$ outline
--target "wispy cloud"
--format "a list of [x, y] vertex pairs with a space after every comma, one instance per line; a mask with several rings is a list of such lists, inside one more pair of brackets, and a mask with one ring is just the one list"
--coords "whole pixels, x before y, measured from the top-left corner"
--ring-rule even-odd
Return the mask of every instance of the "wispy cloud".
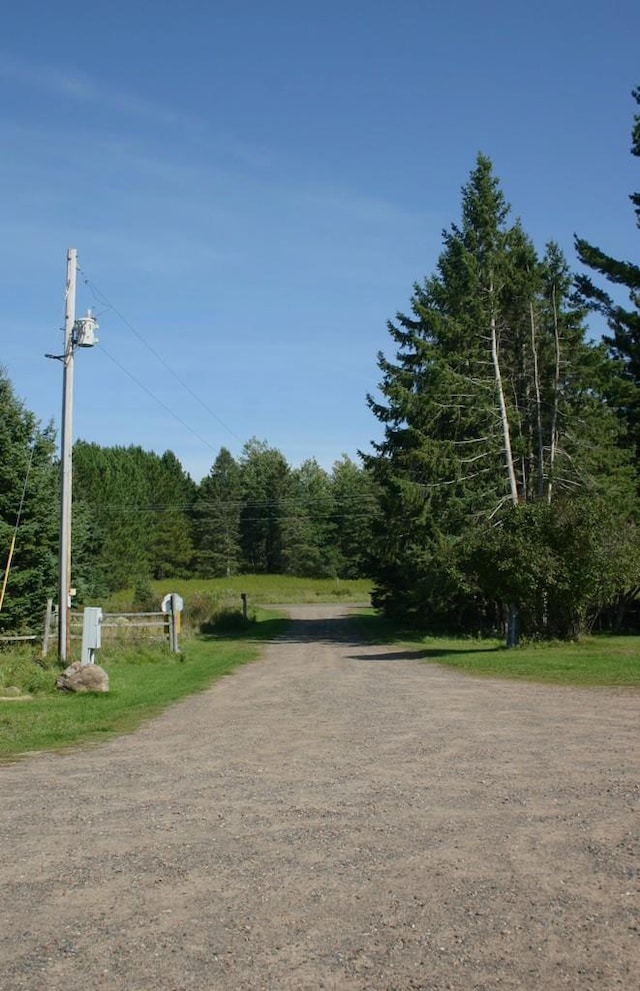
[[[106, 86], [96, 78], [86, 73], [73, 72], [53, 64], [35, 63], [20, 59], [0, 50], [0, 78], [28, 87], [42, 94], [89, 107], [100, 108], [113, 114], [127, 117], [165, 128], [176, 128], [183, 137], [186, 131], [192, 141], [201, 138], [207, 140], [212, 138], [210, 122], [204, 118], [176, 107], [154, 101], [112, 85]], [[218, 127], [214, 136], [219, 152], [235, 162], [253, 169], [270, 169], [278, 164], [279, 156], [275, 150], [255, 142], [247, 142], [230, 133], [223, 133]]]
[[165, 124], [188, 124], [193, 127], [202, 124], [196, 118], [111, 86], [105, 87], [88, 75], [63, 69], [56, 66], [31, 63], [22, 59], [18, 59], [4, 52], [0, 52], [0, 76], [57, 97], [84, 104], [104, 107], [114, 111], [144, 118]]

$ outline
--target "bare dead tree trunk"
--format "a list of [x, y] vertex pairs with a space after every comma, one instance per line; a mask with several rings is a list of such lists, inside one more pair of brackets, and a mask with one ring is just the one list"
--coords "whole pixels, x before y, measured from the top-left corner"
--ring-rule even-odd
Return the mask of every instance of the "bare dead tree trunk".
[[537, 443], [538, 476], [537, 485], [538, 498], [542, 498], [544, 494], [544, 451], [542, 425], [541, 398], [537, 346], [536, 326], [534, 310], [532, 301], [530, 301], [530, 314], [531, 344], [533, 361], [536, 413]]
[[[514, 466], [509, 423], [500, 364], [497, 331], [497, 324], [493, 297], [494, 289], [492, 279], [490, 283], [491, 307], [490, 336], [492, 357], [495, 381], [498, 397], [503, 436], [503, 448], [509, 483], [511, 501], [514, 506], [518, 504], [518, 491]], [[517, 606], [511, 602], [508, 606], [506, 640], [506, 647], [511, 648], [517, 646], [519, 638], [519, 616]]]
[[[511, 501], [514, 506], [518, 504], [518, 492], [513, 459], [510, 431], [502, 378], [500, 366], [495, 312], [492, 308], [490, 331], [491, 337], [491, 349], [495, 380], [498, 396], [503, 437], [503, 448], [509, 483]], [[489, 291], [493, 294], [493, 283]]]
[[551, 504], [552, 492], [552, 478], [558, 440], [557, 433], [561, 354], [556, 295], [556, 289], [554, 284], [552, 291], [553, 324], [555, 347], [555, 366], [553, 388], [553, 401], [551, 427], [549, 463], [549, 476], [547, 486], [547, 502]]

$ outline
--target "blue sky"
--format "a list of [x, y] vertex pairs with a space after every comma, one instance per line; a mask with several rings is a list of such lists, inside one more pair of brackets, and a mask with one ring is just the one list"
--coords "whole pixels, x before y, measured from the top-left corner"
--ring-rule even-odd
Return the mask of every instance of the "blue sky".
[[100, 317], [100, 346], [77, 356], [74, 435], [103, 444], [136, 444], [160, 452], [171, 448], [196, 479], [203, 477], [223, 444], [237, 456], [250, 436], [266, 439], [295, 465], [312, 456], [327, 468], [344, 452], [353, 457], [379, 434], [364, 397], [377, 386], [377, 350], [392, 352], [385, 321], [408, 307], [413, 283], [434, 270], [444, 228], [459, 218], [460, 191], [480, 150], [491, 156], [513, 211], [539, 246], [555, 238], [575, 265], [572, 242], [575, 231], [620, 256], [637, 258], [638, 237], [628, 193], [639, 187], [636, 161], [629, 153], [634, 86], [640, 84], [638, 0], [518, 3], [423, 0], [216, 0], [175, 3], [113, 0], [80, 5], [24, 0], [4, 12], [0, 49], [0, 179], [3, 189], [0, 246], [0, 357], [19, 396], [44, 422], [60, 419], [61, 368], [42, 355], [60, 349], [66, 250], [75, 246], [79, 256], [78, 315], [91, 305]]

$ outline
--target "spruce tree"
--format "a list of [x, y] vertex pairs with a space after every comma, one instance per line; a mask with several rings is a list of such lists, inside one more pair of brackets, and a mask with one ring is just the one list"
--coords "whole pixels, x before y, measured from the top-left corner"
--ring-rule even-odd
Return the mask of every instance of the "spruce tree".
[[276, 574], [282, 573], [285, 567], [283, 532], [283, 524], [290, 496], [291, 470], [284, 456], [278, 449], [270, 447], [267, 442], [253, 438], [244, 445], [240, 461], [242, 492], [242, 509], [240, 523], [240, 539], [243, 558], [242, 569], [247, 572]]
[[[582, 274], [575, 279], [578, 291], [592, 308], [604, 315], [612, 334], [605, 339], [613, 354], [621, 360], [626, 388], [616, 390], [614, 397], [630, 425], [638, 456], [640, 457], [640, 265], [634, 262], [617, 259], [585, 239], [576, 237], [575, 246], [580, 261], [594, 272], [603, 277], [612, 285], [621, 287], [628, 291], [631, 307], [623, 305], [607, 291], [594, 283], [589, 276]], [[634, 156], [640, 157], [640, 112], [634, 116], [631, 151]], [[640, 227], [640, 191], [630, 194], [636, 216], [636, 226]], [[640, 86], [631, 94], [640, 106]]]
[[337, 559], [334, 536], [334, 503], [330, 477], [314, 459], [306, 459], [300, 467], [292, 471], [287, 501], [283, 505], [283, 519], [282, 530], [284, 570], [288, 573], [304, 577], [328, 577], [336, 574]]
[[231, 576], [239, 573], [241, 560], [240, 537], [240, 521], [242, 502], [242, 492], [240, 468], [228, 449], [222, 447], [208, 474], [199, 485], [193, 509], [195, 557], [195, 570], [203, 577]]
[[[414, 286], [411, 316], [401, 314], [387, 326], [398, 350], [393, 361], [380, 354], [381, 398], [369, 397], [369, 406], [384, 427], [384, 438], [366, 459], [381, 493], [373, 569], [376, 603], [391, 613], [414, 616], [419, 621], [464, 627], [485, 623], [486, 605], [475, 577], [465, 566], [467, 546], [483, 528], [496, 526], [511, 510], [531, 500], [555, 498], [585, 486], [628, 493], [628, 473], [603, 444], [616, 436], [616, 422], [602, 401], [598, 376], [606, 377], [608, 365], [602, 352], [585, 344], [581, 314], [567, 299], [570, 281], [561, 253], [551, 244], [542, 263], [519, 223], [508, 226], [509, 209], [487, 158], [481, 155], [462, 193], [462, 220], [445, 232], [436, 274]], [[592, 470], [598, 458], [613, 460], [610, 472]]]
[[148, 451], [144, 462], [151, 502], [152, 529], [150, 535], [151, 572], [155, 579], [189, 577], [193, 554], [191, 532], [191, 510], [195, 494], [195, 487], [192, 480], [182, 467], [181, 463], [173, 452], [167, 450], [162, 456]]
[[377, 503], [373, 479], [370, 473], [345, 455], [333, 464], [331, 476], [335, 526], [334, 539], [337, 555], [337, 573], [339, 577], [348, 579], [368, 576], [371, 551], [373, 527], [377, 512]]
[[108, 591], [117, 590], [149, 579], [151, 575], [153, 524], [151, 493], [146, 469], [147, 453], [138, 447], [105, 447], [80, 440], [74, 445], [73, 458], [74, 462], [73, 483], [74, 500], [85, 505], [90, 519], [93, 560], [93, 582]]
[[[0, 368], [0, 510], [0, 582], [6, 577], [6, 588], [0, 619], [0, 631], [40, 631], [47, 597], [55, 595], [57, 566], [57, 547], [59, 523], [58, 475], [54, 452], [55, 439], [52, 427], [42, 428], [35, 417], [16, 396], [6, 373]], [[6, 571], [14, 534], [15, 540], [10, 570]]]

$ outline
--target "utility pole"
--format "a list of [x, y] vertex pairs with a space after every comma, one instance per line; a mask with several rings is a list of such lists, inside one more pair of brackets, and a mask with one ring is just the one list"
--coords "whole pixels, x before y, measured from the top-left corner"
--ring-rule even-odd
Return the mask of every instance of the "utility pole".
[[99, 326], [89, 310], [85, 317], [75, 320], [77, 251], [73, 248], [67, 250], [67, 268], [64, 323], [64, 347], [62, 355], [47, 354], [46, 358], [55, 358], [63, 362], [63, 390], [61, 436], [61, 476], [58, 611], [58, 654], [61, 661], [66, 662], [69, 652], [70, 633], [71, 575], [71, 524], [72, 502], [72, 429], [74, 354], [77, 347], [91, 347], [97, 343], [96, 330]]
[[58, 652], [60, 661], [66, 662], [69, 650], [69, 632], [71, 585], [71, 520], [72, 498], [72, 423], [73, 401], [74, 344], [77, 254], [77, 250], [72, 248], [67, 250], [67, 267], [65, 300], [63, 366], [63, 391], [61, 437], [61, 478], [58, 613]]

